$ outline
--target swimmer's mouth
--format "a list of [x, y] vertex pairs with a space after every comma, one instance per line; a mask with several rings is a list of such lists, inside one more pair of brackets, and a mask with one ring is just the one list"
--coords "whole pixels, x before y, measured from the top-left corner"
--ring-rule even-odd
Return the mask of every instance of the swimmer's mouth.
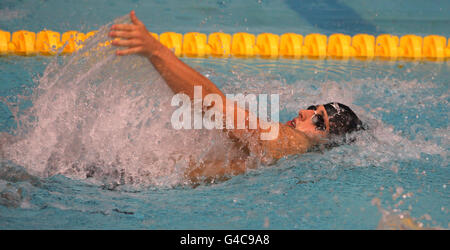
[[287, 124], [289, 126], [293, 128], [297, 127], [296, 126], [295, 120], [290, 120], [292, 121], [288, 121]]

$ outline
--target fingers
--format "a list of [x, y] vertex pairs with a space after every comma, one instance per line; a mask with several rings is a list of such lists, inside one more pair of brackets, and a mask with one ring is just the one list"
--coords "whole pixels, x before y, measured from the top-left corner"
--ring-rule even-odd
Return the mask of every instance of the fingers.
[[130, 17], [133, 24], [137, 25], [141, 25], [143, 23], [136, 17], [135, 12], [133, 9], [130, 13]]
[[116, 55], [121, 56], [129, 55], [131, 54], [135, 54], [139, 53], [142, 49], [141, 47], [134, 47], [132, 48], [131, 48], [123, 50], [118, 50], [116, 51]]
[[112, 41], [112, 45], [116, 46], [125, 47], [133, 47], [137, 46], [142, 45], [138, 40], [134, 40], [134, 39], [132, 40], [114, 40]]
[[117, 38], [123, 38], [127, 39], [132, 38], [136, 36], [133, 32], [125, 31], [111, 31], [109, 34], [110, 37]]
[[116, 24], [111, 26], [111, 30], [109, 36], [116, 38], [124, 38], [122, 39], [117, 39], [112, 41], [112, 45], [116, 46], [125, 47], [129, 47], [122, 50], [116, 50], [116, 55], [121, 56], [133, 54], [143, 53], [144, 49], [143, 44], [145, 37], [142, 33], [149, 33], [145, 28], [144, 24], [136, 17], [135, 11], [130, 11], [130, 17], [133, 24]]
[[135, 25], [131, 24], [115, 24], [111, 26], [111, 30], [124, 31], [131, 31], [135, 29]]

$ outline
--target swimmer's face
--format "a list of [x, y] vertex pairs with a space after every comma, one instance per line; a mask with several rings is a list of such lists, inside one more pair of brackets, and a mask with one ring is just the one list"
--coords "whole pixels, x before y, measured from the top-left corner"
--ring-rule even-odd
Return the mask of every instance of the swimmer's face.
[[297, 117], [285, 124], [293, 128], [311, 136], [315, 136], [319, 137], [324, 138], [328, 135], [329, 131], [329, 122], [328, 115], [323, 105], [319, 105], [315, 106], [311, 106], [306, 109], [300, 110]]

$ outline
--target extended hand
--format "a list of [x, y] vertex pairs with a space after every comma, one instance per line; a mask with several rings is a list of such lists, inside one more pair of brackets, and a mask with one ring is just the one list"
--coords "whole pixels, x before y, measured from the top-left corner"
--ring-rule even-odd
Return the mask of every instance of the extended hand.
[[145, 56], [150, 57], [154, 51], [159, 47], [160, 43], [154, 38], [150, 34], [143, 23], [137, 18], [134, 11], [130, 11], [130, 17], [133, 24], [118, 24], [112, 25], [109, 34], [110, 37], [116, 38], [120, 38], [112, 41], [112, 45], [122, 47], [126, 47], [126, 49], [116, 51], [116, 55], [120, 56], [134, 54], [140, 54]]

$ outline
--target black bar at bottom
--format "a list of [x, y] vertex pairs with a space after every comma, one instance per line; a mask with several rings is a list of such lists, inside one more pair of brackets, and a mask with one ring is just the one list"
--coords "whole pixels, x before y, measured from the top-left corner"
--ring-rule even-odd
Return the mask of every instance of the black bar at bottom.
[[[295, 249], [325, 248], [336, 249], [340, 247], [349, 248], [384, 248], [388, 245], [392, 247], [399, 246], [405, 247], [416, 242], [417, 238], [422, 239], [426, 238], [427, 242], [442, 244], [445, 238], [441, 233], [445, 231], [434, 233], [413, 237], [403, 234], [407, 231], [400, 232], [374, 231], [324, 231], [272, 230], [173, 230], [123, 231], [119, 230], [105, 231], [25, 231], [7, 231], [0, 231], [3, 239], [12, 239], [16, 236], [8, 237], [8, 233], [16, 233], [27, 242], [33, 244], [50, 239], [56, 239], [60, 242], [65, 242], [69, 244], [70, 248], [81, 249], [101, 247], [101, 250], [110, 245], [128, 250], [141, 249], [234, 249]], [[65, 248], [69, 245], [56, 245], [60, 249]]]

